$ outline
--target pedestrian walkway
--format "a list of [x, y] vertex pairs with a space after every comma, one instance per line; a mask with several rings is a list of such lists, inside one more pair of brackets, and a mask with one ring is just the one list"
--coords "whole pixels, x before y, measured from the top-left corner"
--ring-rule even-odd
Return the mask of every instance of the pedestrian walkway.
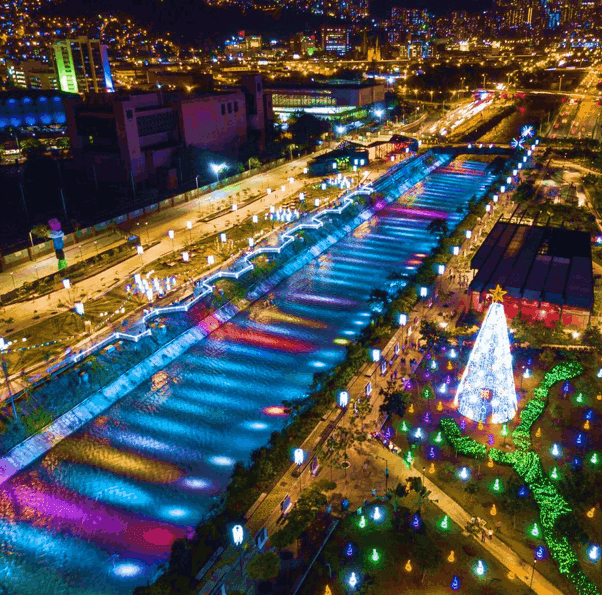
[[[385, 459], [394, 483], [403, 483], [411, 476], [420, 476], [424, 485], [431, 493], [429, 497], [442, 512], [447, 515], [459, 526], [463, 528], [470, 522], [472, 516], [459, 504], [446, 494], [416, 468], [411, 471], [401, 457], [393, 454], [377, 444], [370, 444], [367, 448], [373, 454]], [[496, 559], [500, 562], [521, 581], [529, 587], [533, 578], [532, 588], [534, 592], [543, 595], [563, 595], [563, 593], [542, 575], [524, 562], [513, 550], [494, 536], [492, 540], [480, 541], [477, 536], [473, 536], [475, 540]], [[377, 465], [383, 466], [376, 457]], [[379, 469], [384, 473], [385, 469]]]

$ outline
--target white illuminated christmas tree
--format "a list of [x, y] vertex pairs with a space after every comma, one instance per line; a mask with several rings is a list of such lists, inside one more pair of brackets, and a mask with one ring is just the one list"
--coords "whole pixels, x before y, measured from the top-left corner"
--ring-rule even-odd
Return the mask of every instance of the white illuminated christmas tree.
[[455, 396], [454, 405], [459, 407], [459, 412], [472, 420], [500, 424], [510, 420], [516, 415], [517, 405], [507, 324], [502, 301], [506, 292], [498, 285], [491, 293], [493, 299], [480, 330]]

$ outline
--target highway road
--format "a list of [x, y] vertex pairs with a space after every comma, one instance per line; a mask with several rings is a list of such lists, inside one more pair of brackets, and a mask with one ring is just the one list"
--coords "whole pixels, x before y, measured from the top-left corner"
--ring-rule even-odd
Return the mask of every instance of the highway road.
[[572, 96], [564, 103], [549, 132], [549, 139], [565, 139], [569, 138], [602, 140], [600, 127], [601, 123], [601, 112], [596, 87], [600, 77], [600, 70], [591, 68], [577, 88], [577, 92], [582, 96], [578, 98]]

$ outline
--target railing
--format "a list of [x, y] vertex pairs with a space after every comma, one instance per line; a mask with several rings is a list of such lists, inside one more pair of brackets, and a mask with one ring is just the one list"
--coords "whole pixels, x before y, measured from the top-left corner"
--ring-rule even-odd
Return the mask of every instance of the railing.
[[144, 337], [151, 335], [151, 329], [146, 328], [146, 322], [157, 316], [181, 312], [185, 313], [200, 300], [214, 291], [215, 287], [213, 283], [221, 279], [238, 279], [243, 275], [256, 267], [250, 260], [264, 254], [280, 254], [284, 248], [293, 242], [297, 233], [305, 229], [318, 229], [324, 225], [320, 218], [329, 214], [335, 214], [339, 215], [353, 203], [353, 197], [361, 194], [370, 195], [373, 191], [372, 187], [368, 184], [359, 187], [342, 198], [343, 204], [339, 207], [326, 209], [281, 234], [280, 239], [282, 243], [277, 246], [268, 246], [260, 247], [243, 256], [241, 260], [244, 266], [239, 271], [223, 270], [217, 271], [208, 277], [197, 282], [193, 291], [193, 297], [183, 304], [161, 307], [146, 313], [135, 326], [145, 326], [144, 330], [136, 333], [128, 333], [120, 331], [114, 332], [98, 343], [85, 350], [66, 358], [60, 368], [64, 367], [82, 360], [106, 345], [121, 339], [137, 342]]

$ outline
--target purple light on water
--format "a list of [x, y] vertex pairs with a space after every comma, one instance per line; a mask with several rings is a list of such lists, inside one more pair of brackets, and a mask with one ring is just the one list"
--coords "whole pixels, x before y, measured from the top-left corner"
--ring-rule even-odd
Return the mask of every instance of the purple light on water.
[[183, 487], [194, 489], [202, 489], [210, 487], [212, 485], [210, 481], [205, 479], [192, 477], [188, 477], [183, 479], [182, 483]]
[[436, 455], [435, 452], [434, 447], [431, 446], [429, 449], [428, 458], [430, 459], [434, 459]]
[[416, 530], [420, 528], [421, 523], [421, 519], [419, 515], [417, 514], [415, 514], [412, 521], [412, 525]]
[[492, 434], [489, 434], [488, 437], [488, 444], [490, 445], [494, 445], [495, 442], [494, 437]]
[[429, 411], [427, 411], [424, 416], [424, 420], [427, 424], [431, 422], [432, 421], [431, 414]]
[[460, 422], [460, 427], [463, 431], [466, 430], [467, 425], [465, 419], [463, 418]]
[[535, 555], [536, 559], [541, 560], [545, 558], [546, 554], [546, 549], [545, 547], [540, 545], [536, 548]]

